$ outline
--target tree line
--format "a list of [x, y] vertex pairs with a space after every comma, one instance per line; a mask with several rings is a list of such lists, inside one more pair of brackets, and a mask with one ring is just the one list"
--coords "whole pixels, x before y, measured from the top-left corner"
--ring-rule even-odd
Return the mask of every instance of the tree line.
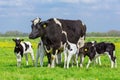
[[[86, 36], [89, 37], [120, 37], [120, 31], [115, 30], [111, 30], [107, 32], [87, 32]], [[25, 33], [18, 31], [8, 31], [4, 33], [0, 33], [0, 37], [11, 37], [9, 36], [15, 37], [19, 37], [17, 36], [22, 37], [28, 37], [29, 33]]]

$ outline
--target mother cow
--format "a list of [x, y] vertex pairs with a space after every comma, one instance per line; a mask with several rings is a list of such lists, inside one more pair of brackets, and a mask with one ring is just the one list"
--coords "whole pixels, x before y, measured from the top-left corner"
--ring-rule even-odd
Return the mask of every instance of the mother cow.
[[[83, 21], [77, 20], [68, 20], [53, 18], [46, 20], [48, 21], [43, 21], [41, 22], [40, 18], [37, 18], [33, 20], [32, 23], [31, 28], [32, 26], [32, 31], [29, 36], [30, 39], [34, 39], [40, 37], [41, 37], [41, 39], [43, 42], [45, 49], [45, 50], [47, 53], [48, 61], [48, 65], [51, 65], [49, 66], [54, 67], [54, 62], [55, 56], [61, 49], [66, 42], [66, 37], [68, 41], [72, 43], [77, 45], [78, 48], [82, 47], [84, 45], [84, 41], [86, 32], [86, 26], [81, 22]], [[51, 64], [51, 60], [52, 58], [52, 62]], [[52, 57], [51, 55], [52, 52]]]

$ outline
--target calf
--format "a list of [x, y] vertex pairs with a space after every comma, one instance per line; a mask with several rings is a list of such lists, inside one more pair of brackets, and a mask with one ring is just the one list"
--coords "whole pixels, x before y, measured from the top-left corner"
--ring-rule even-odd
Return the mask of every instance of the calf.
[[21, 60], [23, 56], [24, 55], [25, 55], [26, 61], [26, 65], [28, 65], [28, 54], [29, 52], [32, 58], [33, 64], [34, 66], [34, 55], [31, 43], [29, 42], [23, 42], [22, 43], [23, 39], [16, 38], [18, 39], [12, 39], [15, 43], [14, 53], [15, 53], [17, 60], [17, 66], [21, 66]]
[[64, 57], [65, 55], [64, 64], [64, 68], [69, 68], [69, 64], [72, 57], [72, 68], [73, 66], [73, 61], [75, 60], [78, 68], [78, 62], [77, 58], [78, 60], [77, 49], [78, 51], [77, 45], [69, 42], [68, 43], [64, 45]]
[[[89, 60], [86, 68], [88, 68], [93, 59], [95, 59], [101, 55], [102, 54], [108, 53], [107, 54], [109, 57], [111, 61], [111, 68], [116, 67], [117, 67], [116, 62], [115, 49], [115, 45], [113, 43], [99, 42], [101, 43], [92, 42], [88, 42], [86, 43], [85, 43], [84, 47], [80, 48], [79, 52], [80, 50], [79, 54], [82, 53], [80, 64], [81, 68], [82, 67], [82, 63], [84, 59], [85, 56], [88, 56], [89, 58]], [[101, 65], [100, 59], [99, 57], [99, 62]]]

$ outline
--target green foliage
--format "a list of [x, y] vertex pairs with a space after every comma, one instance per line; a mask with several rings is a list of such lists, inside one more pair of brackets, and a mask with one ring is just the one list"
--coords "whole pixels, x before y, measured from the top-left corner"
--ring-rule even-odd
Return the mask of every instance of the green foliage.
[[19, 31], [7, 31], [7, 32], [3, 34], [1, 33], [0, 32], [0, 36], [5, 37], [9, 37], [10, 36], [15, 37], [19, 36], [24, 37], [28, 36], [28, 33], [23, 33]]
[[[120, 31], [115, 30], [111, 30], [107, 32], [87, 32], [87, 35], [86, 33], [87, 37], [120, 37]], [[10, 36], [14, 37], [18, 37], [18, 36], [22, 37], [26, 37], [30, 34], [28, 33], [23, 33], [19, 31], [8, 31], [5, 33], [0, 33], [0, 36], [3, 37], [10, 37]]]
[[[9, 42], [9, 44], [8, 46], [3, 47], [2, 48], [0, 43], [0, 47], [0, 80], [118, 80], [120, 79], [119, 75], [120, 69], [120, 63], [119, 65], [120, 60], [119, 55], [120, 57], [120, 45], [119, 47], [120, 39], [118, 38], [114, 38], [116, 37], [110, 38], [102, 38], [104, 37], [98, 38], [93, 37], [95, 38], [88, 37], [86, 38], [86, 42], [96, 40], [98, 42], [105, 41], [110, 42], [114, 42], [116, 45], [116, 53], [118, 65], [118, 68], [114, 69], [111, 69], [110, 66], [110, 62], [108, 56], [102, 56], [101, 59], [102, 65], [100, 66], [97, 64], [91, 64], [89, 68], [90, 69], [86, 69], [86, 66], [88, 59], [86, 56], [85, 61], [83, 65], [85, 67], [81, 68], [77, 68], [76, 65], [72, 68], [71, 66], [69, 69], [64, 69], [63, 66], [63, 62], [64, 62], [63, 60], [61, 65], [56, 65], [56, 67], [54, 69], [50, 68], [47, 67], [47, 58], [45, 55], [44, 63], [44, 67], [39, 67], [41, 66], [35, 67], [32, 64], [32, 63], [30, 55], [29, 56], [29, 66], [26, 66], [25, 57], [23, 57], [22, 61], [22, 65], [21, 67], [17, 67], [16, 64], [16, 58], [13, 52], [14, 45], [12, 39], [11, 41], [11, 37], [7, 37], [7, 38], [2, 37], [1, 39], [0, 37], [0, 42]], [[31, 40], [30, 40], [26, 37], [21, 37], [24, 38], [27, 42], [27, 40], [29, 41], [33, 44], [36, 44], [32, 47], [34, 47], [34, 52], [36, 57], [36, 52], [37, 44], [39, 41], [39, 39]], [[13, 47], [9, 47], [10, 44]], [[39, 66], [39, 63], [38, 64]]]
[[104, 32], [88, 32], [87, 35], [89, 37], [120, 37], [120, 31], [114, 30], [110, 30], [112, 31]]

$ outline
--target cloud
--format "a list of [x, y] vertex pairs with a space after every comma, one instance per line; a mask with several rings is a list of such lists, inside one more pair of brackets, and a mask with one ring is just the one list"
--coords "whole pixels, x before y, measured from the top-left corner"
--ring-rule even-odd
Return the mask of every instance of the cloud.
[[99, 2], [99, 0], [79, 0], [79, 2], [80, 2], [88, 4], [95, 3]]

